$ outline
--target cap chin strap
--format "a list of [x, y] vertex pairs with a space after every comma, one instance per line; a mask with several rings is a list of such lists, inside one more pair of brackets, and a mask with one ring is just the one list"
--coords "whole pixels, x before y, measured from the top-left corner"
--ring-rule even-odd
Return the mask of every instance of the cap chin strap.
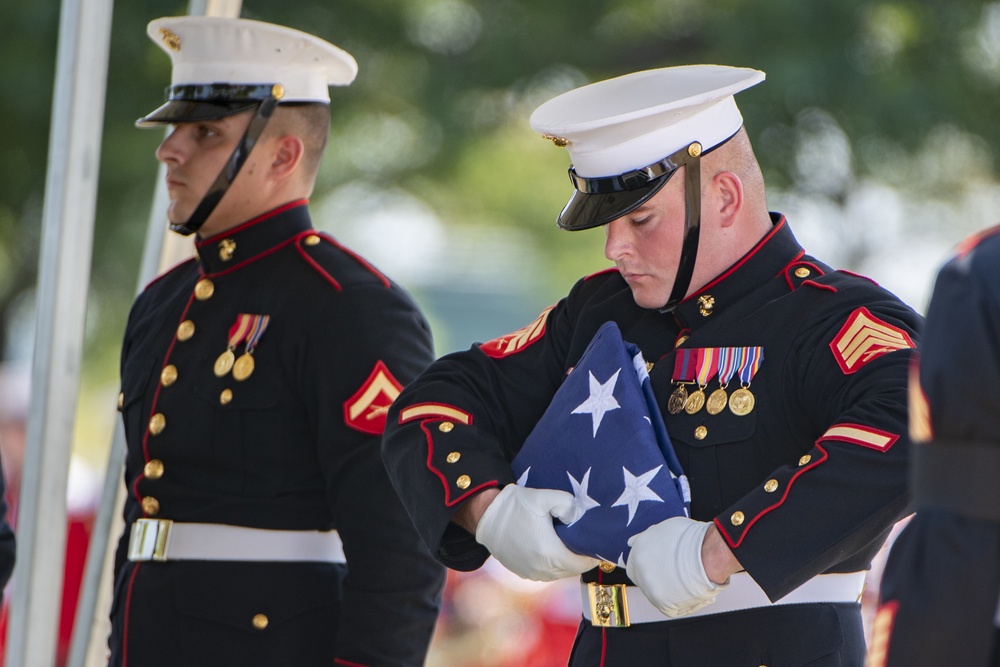
[[185, 236], [193, 234], [199, 230], [214, 210], [236, 177], [269, 121], [280, 98], [273, 88], [271, 94], [261, 102], [240, 142], [236, 147], [210, 188], [188, 220], [183, 223], [170, 225], [171, 230]]
[[671, 293], [667, 303], [659, 310], [663, 313], [672, 312], [678, 303], [684, 299], [690, 285], [697, 256], [700, 233], [701, 201], [700, 190], [700, 167], [701, 145], [695, 141], [686, 149], [687, 157], [682, 160], [685, 167], [685, 225], [680, 257]]

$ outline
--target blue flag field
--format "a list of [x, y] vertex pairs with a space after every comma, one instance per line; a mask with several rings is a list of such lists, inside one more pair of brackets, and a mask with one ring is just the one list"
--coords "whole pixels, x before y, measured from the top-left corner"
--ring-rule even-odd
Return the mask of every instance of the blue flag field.
[[511, 465], [520, 486], [564, 490], [574, 495], [576, 512], [567, 525], [556, 520], [556, 532], [571, 551], [624, 566], [629, 552], [628, 539], [650, 526], [674, 516], [689, 516], [690, 491], [671, 444], [649, 382], [645, 361], [637, 347], [624, 341], [615, 322], [607, 322], [598, 330], [576, 367], [570, 373]]

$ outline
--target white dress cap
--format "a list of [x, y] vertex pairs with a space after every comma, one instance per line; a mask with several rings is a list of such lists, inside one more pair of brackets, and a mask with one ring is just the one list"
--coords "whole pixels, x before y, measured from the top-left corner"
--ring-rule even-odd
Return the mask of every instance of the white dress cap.
[[277, 84], [283, 87], [282, 102], [309, 102], [330, 103], [328, 87], [348, 85], [355, 79], [358, 69], [355, 59], [344, 50], [310, 34], [286, 27], [247, 19], [218, 17], [187, 16], [159, 18], [147, 24], [147, 35], [170, 56], [173, 65], [171, 85], [252, 84]]
[[742, 118], [732, 95], [764, 80], [766, 74], [754, 69], [712, 65], [690, 65], [637, 72], [585, 86], [562, 94], [541, 105], [532, 113], [529, 123], [534, 130], [566, 146], [577, 174], [585, 178], [615, 176], [650, 165], [697, 141], [705, 152], [729, 139], [742, 127]]

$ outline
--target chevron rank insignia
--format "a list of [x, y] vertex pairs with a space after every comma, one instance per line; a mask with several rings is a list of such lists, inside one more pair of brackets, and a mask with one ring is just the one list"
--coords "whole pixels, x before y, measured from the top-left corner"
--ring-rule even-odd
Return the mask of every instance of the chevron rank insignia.
[[518, 330], [480, 345], [480, 349], [490, 357], [500, 359], [519, 352], [541, 339], [545, 332], [547, 316], [553, 307], [544, 309], [534, 321]]
[[845, 374], [852, 374], [870, 362], [879, 357], [899, 349], [915, 348], [914, 343], [906, 331], [881, 320], [874, 316], [866, 308], [862, 307], [855, 310], [832, 341], [830, 347], [837, 362]]
[[375, 365], [371, 373], [359, 389], [344, 404], [344, 418], [347, 425], [359, 431], [374, 435], [381, 435], [385, 429], [386, 415], [390, 406], [402, 389], [402, 385], [397, 381], [383, 362], [379, 360]]

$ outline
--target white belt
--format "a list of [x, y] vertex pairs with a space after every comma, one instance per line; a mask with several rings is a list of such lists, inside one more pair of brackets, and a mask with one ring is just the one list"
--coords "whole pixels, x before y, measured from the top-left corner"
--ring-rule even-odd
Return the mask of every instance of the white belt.
[[859, 602], [865, 586], [866, 572], [818, 575], [775, 602], [771, 602], [765, 593], [747, 573], [738, 573], [731, 576], [728, 587], [720, 591], [716, 601], [694, 612], [675, 619], [664, 615], [645, 597], [637, 586], [588, 584], [582, 584], [583, 616], [594, 625], [609, 627], [626, 627], [630, 624], [678, 620], [739, 610], [787, 604]]
[[346, 563], [342, 542], [337, 531], [293, 531], [260, 529], [222, 524], [178, 523], [169, 520], [139, 519], [131, 527], [128, 556], [130, 561], [167, 560], [291, 561]]

